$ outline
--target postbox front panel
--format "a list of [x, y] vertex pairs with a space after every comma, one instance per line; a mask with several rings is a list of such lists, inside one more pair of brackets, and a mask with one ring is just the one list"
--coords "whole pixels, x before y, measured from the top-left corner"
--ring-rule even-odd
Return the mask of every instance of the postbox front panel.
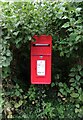
[[48, 56], [43, 55], [45, 56], [32, 56], [31, 63], [32, 63], [31, 67], [32, 66], [31, 72], [34, 74], [31, 74], [31, 83], [34, 84], [50, 84], [51, 80], [51, 56], [47, 55]]
[[31, 83], [34, 84], [50, 84], [51, 82], [51, 57], [52, 53], [51, 55], [52, 51], [52, 38], [49, 34], [49, 36], [43, 35], [41, 36], [34, 36], [35, 40], [34, 42], [31, 42]]

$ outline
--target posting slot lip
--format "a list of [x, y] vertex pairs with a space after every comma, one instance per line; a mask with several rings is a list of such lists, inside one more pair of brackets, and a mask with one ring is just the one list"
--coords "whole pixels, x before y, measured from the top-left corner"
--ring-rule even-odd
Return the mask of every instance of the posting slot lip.
[[49, 44], [40, 44], [36, 43], [38, 44], [33, 44], [33, 46], [38, 47], [45, 47], [46, 46], [47, 47], [51, 45]]

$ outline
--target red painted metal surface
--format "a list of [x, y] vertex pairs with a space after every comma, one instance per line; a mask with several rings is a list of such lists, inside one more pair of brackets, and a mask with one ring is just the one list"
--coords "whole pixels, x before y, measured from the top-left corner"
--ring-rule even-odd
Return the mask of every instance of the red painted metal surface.
[[36, 34], [33, 38], [37, 41], [33, 42], [31, 42], [31, 83], [34, 84], [50, 84], [51, 82], [51, 65], [52, 49], [52, 37], [50, 35], [46, 36], [47, 35], [36, 36]]

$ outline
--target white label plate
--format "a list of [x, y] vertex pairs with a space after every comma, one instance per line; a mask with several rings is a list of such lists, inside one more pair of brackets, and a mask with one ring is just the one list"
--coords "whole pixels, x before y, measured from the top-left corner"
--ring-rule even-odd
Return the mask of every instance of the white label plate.
[[37, 75], [40, 76], [45, 76], [45, 60], [37, 60]]

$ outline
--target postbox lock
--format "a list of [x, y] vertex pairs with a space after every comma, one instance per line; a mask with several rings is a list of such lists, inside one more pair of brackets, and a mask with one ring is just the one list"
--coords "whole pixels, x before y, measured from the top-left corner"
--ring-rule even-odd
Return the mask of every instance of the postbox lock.
[[40, 56], [40, 58], [43, 58], [43, 56]]

